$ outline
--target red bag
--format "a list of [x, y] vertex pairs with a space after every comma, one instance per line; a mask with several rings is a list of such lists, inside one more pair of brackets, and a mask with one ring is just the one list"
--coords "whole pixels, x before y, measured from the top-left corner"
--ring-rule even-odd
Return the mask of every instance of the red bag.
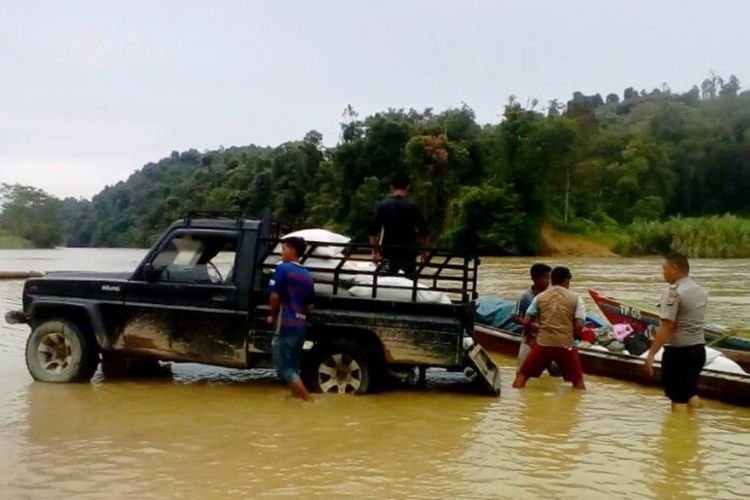
[[596, 337], [594, 329], [590, 327], [584, 327], [581, 331], [577, 338], [583, 342], [587, 342], [593, 345], [596, 341]]

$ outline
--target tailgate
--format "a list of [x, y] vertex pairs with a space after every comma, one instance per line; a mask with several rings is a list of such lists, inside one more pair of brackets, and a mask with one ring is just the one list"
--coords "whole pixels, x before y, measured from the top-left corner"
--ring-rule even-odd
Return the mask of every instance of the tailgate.
[[501, 390], [501, 383], [500, 368], [490, 357], [481, 345], [475, 343], [466, 354], [467, 364], [476, 371], [478, 380], [482, 383], [489, 393], [496, 396], [500, 394]]

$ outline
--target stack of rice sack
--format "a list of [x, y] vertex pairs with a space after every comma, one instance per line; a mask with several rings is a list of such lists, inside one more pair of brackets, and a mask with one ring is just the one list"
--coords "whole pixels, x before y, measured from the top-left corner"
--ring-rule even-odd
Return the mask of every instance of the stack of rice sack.
[[[344, 254], [345, 246], [350, 243], [351, 238], [322, 229], [306, 229], [287, 234], [285, 237], [302, 237], [312, 249], [303, 264], [310, 272], [315, 282], [315, 294], [327, 296], [333, 295], [333, 279], [338, 278], [337, 296], [372, 298], [374, 275], [358, 274], [351, 272], [373, 272], [377, 269], [375, 263], [367, 261], [346, 259]], [[414, 282], [404, 277], [396, 276], [377, 276], [376, 299], [411, 302]], [[432, 290], [417, 282], [417, 302], [451, 304], [450, 298], [444, 293]], [[277, 245], [272, 254], [266, 258], [265, 264], [274, 265], [280, 262], [281, 247]], [[338, 276], [334, 273], [338, 268]]]

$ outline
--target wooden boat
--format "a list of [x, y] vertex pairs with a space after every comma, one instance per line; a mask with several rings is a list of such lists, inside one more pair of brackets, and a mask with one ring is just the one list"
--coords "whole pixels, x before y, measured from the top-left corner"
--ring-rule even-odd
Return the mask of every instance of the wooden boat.
[[24, 279], [43, 276], [43, 273], [36, 272], [30, 271], [10, 271], [4, 272], [0, 271], [0, 280], [15, 280]]
[[[660, 363], [654, 363], [655, 376], [651, 377], [646, 374], [643, 367], [645, 361], [640, 357], [579, 347], [579, 355], [585, 373], [629, 381], [651, 386], [660, 386]], [[750, 406], [750, 375], [733, 374], [704, 369], [699, 380], [698, 393], [702, 397], [746, 406]], [[474, 329], [474, 340], [488, 351], [511, 356], [517, 356], [521, 340], [521, 335], [477, 323]]]
[[[589, 290], [589, 294], [602, 313], [611, 324], [624, 323], [630, 324], [634, 331], [648, 333], [654, 333], [659, 324], [659, 315], [655, 312], [644, 310], [608, 297], [595, 290]], [[706, 325], [704, 331], [707, 345], [721, 351], [725, 356], [739, 364], [744, 370], [750, 372], [750, 339], [745, 339], [738, 337], [730, 336], [726, 330], [716, 325]]]

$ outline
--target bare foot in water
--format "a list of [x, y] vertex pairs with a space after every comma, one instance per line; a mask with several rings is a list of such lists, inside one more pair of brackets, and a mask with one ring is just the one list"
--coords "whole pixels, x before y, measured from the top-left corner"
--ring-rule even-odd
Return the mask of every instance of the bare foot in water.
[[528, 379], [523, 374], [519, 372], [516, 376], [514, 381], [512, 385], [513, 388], [520, 389], [525, 388], [526, 383]]
[[293, 396], [307, 402], [312, 402], [314, 401], [310, 393], [308, 392], [301, 379], [297, 378], [290, 383], [291, 392]]

